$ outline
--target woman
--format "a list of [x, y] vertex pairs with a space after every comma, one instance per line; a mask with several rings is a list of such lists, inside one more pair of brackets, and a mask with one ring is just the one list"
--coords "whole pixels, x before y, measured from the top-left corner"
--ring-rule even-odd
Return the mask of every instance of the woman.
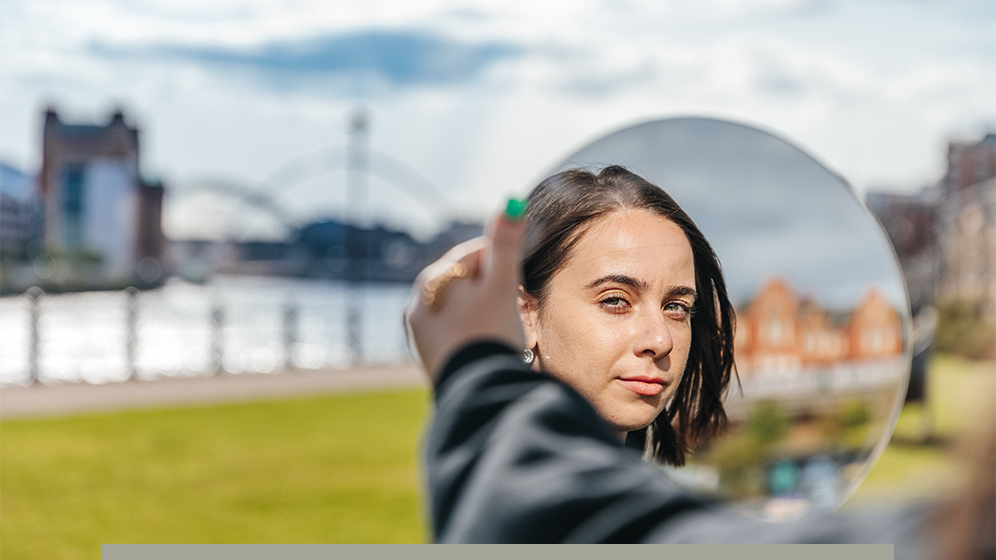
[[526, 337], [525, 357], [536, 371], [542, 370], [569, 384], [586, 397], [615, 432], [659, 461], [680, 467], [695, 444], [720, 429], [726, 421], [722, 398], [733, 371], [733, 313], [715, 252], [690, 218], [665, 191], [619, 166], [609, 166], [597, 174], [583, 170], [564, 171], [545, 180], [530, 195], [526, 216], [522, 291], [519, 306]]
[[[634, 427], [606, 414], [561, 378], [539, 374], [523, 365], [520, 350], [528, 345], [548, 368], [565, 365], [547, 332], [555, 326], [558, 278], [596, 252], [584, 252], [585, 239], [594, 240], [599, 230], [615, 223], [608, 220], [635, 211], [638, 219], [649, 217], [617, 193], [618, 206], [563, 238], [569, 247], [562, 263], [550, 262], [546, 292], [521, 279], [520, 255], [524, 237], [535, 236], [526, 243], [535, 248], [536, 222], [527, 236], [514, 205], [489, 224], [487, 237], [460, 245], [421, 273], [405, 315], [411, 339], [434, 386], [435, 412], [424, 445], [424, 470], [435, 542], [648, 542], [701, 543], [826, 542], [895, 543], [896, 558], [934, 558], [932, 543], [924, 541], [932, 522], [917, 511], [842, 517], [818, 511], [798, 521], [781, 525], [753, 520], [682, 491], [620, 442], [619, 432]], [[724, 383], [721, 377], [728, 355], [697, 358], [696, 322], [716, 307], [716, 317], [725, 317], [721, 283], [698, 265], [703, 259], [694, 234], [687, 236], [695, 269], [696, 311], [690, 320], [691, 340], [680, 385], [674, 392], [674, 402], [709, 407], [705, 386]], [[660, 299], [661, 314], [677, 310], [665, 304], [688, 290], [663, 289], [638, 271], [623, 270], [626, 274], [609, 280], [621, 284], [618, 295], [606, 294], [600, 305], [626, 308], [619, 322], [634, 320], [630, 312], [643, 317], [645, 291]], [[670, 362], [679, 362], [680, 317], [667, 317], [672, 348], [662, 341], [646, 345], [662, 363], [658, 370], [672, 388], [675, 383]], [[670, 412], [681, 435], [682, 414], [692, 427], [703, 424], [695, 408]], [[726, 321], [700, 328], [710, 340], [724, 338]], [[683, 289], [693, 278], [680, 272], [665, 281]], [[658, 227], [685, 222], [680, 215], [665, 222], [656, 208], [652, 213]], [[615, 175], [639, 187], [640, 181], [615, 168], [599, 175]], [[634, 284], [643, 291], [623, 305], [624, 287]], [[538, 324], [524, 328], [520, 317], [536, 309]], [[558, 371], [565, 379], [580, 371], [575, 364]], [[541, 188], [533, 196], [541, 206]], [[706, 379], [721, 372], [717, 383]]]

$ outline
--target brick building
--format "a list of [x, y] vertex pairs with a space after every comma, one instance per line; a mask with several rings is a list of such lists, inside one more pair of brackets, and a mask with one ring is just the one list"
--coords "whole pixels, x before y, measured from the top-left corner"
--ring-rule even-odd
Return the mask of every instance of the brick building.
[[761, 370], [771, 372], [780, 372], [798, 370], [802, 364], [797, 337], [799, 314], [799, 304], [794, 292], [786, 281], [777, 278], [769, 281], [759, 290], [743, 311], [737, 313], [737, 331], [735, 341], [735, 353], [738, 369], [746, 373]]
[[743, 378], [771, 375], [799, 373], [844, 362], [858, 362], [894, 358], [900, 355], [903, 349], [902, 326], [899, 314], [892, 307], [879, 290], [871, 289], [853, 309], [846, 313], [833, 313], [824, 309], [813, 299], [799, 299], [787, 280], [775, 278], [764, 283], [745, 307], [737, 312], [737, 329], [735, 341], [735, 354], [738, 371]]
[[44, 211], [44, 244], [47, 252], [73, 268], [74, 283], [79, 287], [117, 287], [130, 284], [153, 284], [161, 279], [160, 261], [164, 243], [161, 225], [163, 185], [145, 182], [140, 178], [139, 156], [139, 131], [126, 123], [123, 112], [115, 112], [106, 125], [65, 124], [53, 108], [45, 112], [43, 139], [43, 157], [39, 183]]
[[852, 312], [846, 329], [847, 343], [847, 358], [851, 360], [872, 360], [892, 357], [901, 354], [903, 347], [901, 319], [880, 291], [873, 289], [867, 292], [865, 296]]
[[797, 348], [803, 367], [824, 366], [840, 361], [845, 355], [848, 348], [848, 340], [846, 334], [831, 319], [829, 312], [821, 308], [815, 300], [806, 299], [800, 307], [797, 320], [797, 328], [800, 340]]

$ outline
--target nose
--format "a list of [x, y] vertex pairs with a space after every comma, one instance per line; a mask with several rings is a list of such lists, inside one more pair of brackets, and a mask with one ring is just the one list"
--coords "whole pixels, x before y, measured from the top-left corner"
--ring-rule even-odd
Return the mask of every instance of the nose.
[[661, 312], [647, 312], [642, 319], [635, 342], [634, 351], [639, 356], [651, 357], [656, 360], [667, 356], [673, 348], [673, 341], [667, 321]]

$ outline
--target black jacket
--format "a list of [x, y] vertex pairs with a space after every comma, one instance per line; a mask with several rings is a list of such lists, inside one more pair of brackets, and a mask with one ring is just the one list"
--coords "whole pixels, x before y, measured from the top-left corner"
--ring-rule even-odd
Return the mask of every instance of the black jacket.
[[434, 537], [437, 542], [504, 543], [600, 542], [617, 543], [659, 542], [680, 543], [895, 543], [896, 558], [931, 558], [916, 537], [926, 514], [922, 509], [846, 515], [817, 512], [794, 523], [761, 522], [680, 489], [632, 449], [627, 449], [582, 396], [565, 384], [549, 376], [526, 369], [516, 351], [496, 342], [479, 342], [464, 347], [449, 359], [436, 383], [435, 415], [424, 446], [425, 467]]

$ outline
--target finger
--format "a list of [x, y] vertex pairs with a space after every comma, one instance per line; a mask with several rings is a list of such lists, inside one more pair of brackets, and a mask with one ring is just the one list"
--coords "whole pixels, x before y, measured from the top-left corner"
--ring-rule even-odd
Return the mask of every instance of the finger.
[[486, 244], [486, 240], [482, 238], [478, 238], [480, 242], [476, 248], [459, 259], [463, 263], [468, 267], [468, 278], [473, 279], [478, 278], [480, 274], [482, 256], [484, 252]]
[[487, 241], [482, 238], [478, 242], [461, 244], [458, 250], [453, 250], [425, 270], [417, 278], [408, 307], [409, 319], [417, 309], [425, 307], [430, 313], [438, 312], [443, 308], [454, 283], [463, 286], [474, 283], [475, 279], [479, 273], [481, 256]]
[[485, 237], [478, 237], [454, 246], [441, 257], [421, 271], [415, 280], [415, 286], [420, 289], [429, 280], [440, 275], [454, 262], [464, 262], [468, 267], [471, 276], [478, 274], [480, 266], [480, 253], [488, 241]]
[[486, 237], [480, 236], [461, 243], [455, 246], [445, 253], [443, 257], [438, 261], [447, 263], [462, 259], [469, 254], [481, 250], [488, 242]]
[[505, 279], [510, 284], [517, 286], [520, 282], [521, 272], [520, 268], [521, 248], [523, 236], [523, 220], [512, 220], [503, 212], [491, 220], [488, 230], [488, 236], [490, 240], [490, 246], [484, 259], [486, 274], [496, 279]]

